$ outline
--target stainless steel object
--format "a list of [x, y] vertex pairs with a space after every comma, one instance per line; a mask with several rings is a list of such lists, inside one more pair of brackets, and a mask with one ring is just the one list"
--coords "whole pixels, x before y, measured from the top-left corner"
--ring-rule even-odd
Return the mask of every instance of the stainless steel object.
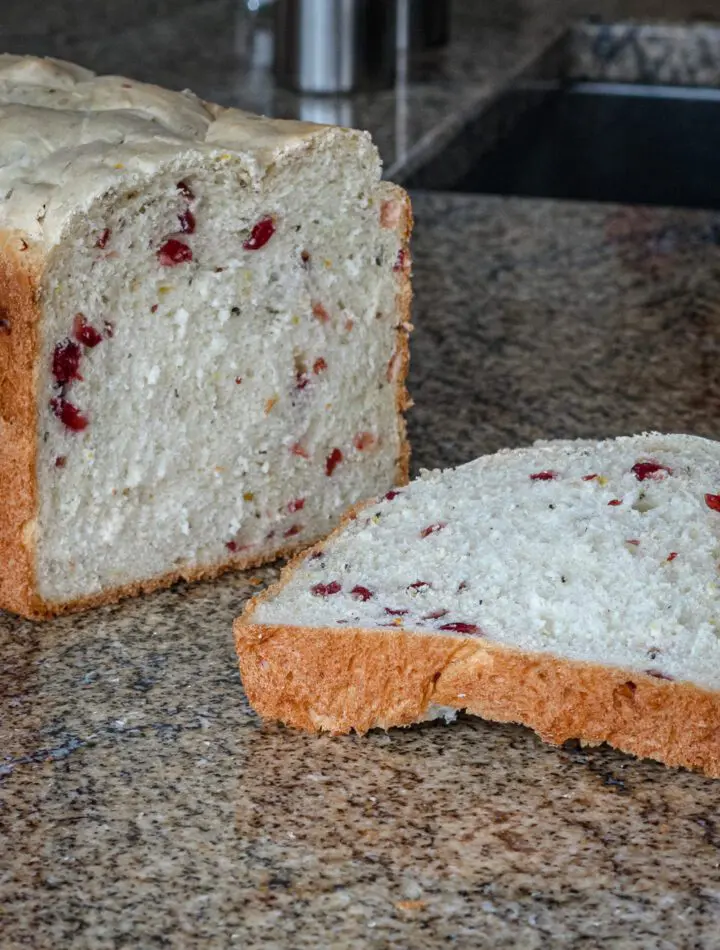
[[302, 93], [321, 94], [346, 93], [374, 89], [391, 88], [395, 83], [397, 46], [396, 37], [396, 3], [392, 0], [277, 0], [275, 7], [275, 74], [279, 84]]

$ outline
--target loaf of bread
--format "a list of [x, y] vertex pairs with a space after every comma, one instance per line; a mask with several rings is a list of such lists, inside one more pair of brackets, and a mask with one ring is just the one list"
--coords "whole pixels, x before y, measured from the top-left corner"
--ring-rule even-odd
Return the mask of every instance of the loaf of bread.
[[339, 733], [400, 726], [465, 710], [489, 719], [527, 724], [549, 742], [608, 743], [624, 751], [720, 776], [720, 443], [689, 436], [649, 434], [610, 441], [548, 442], [479, 459], [455, 470], [427, 473], [404, 489], [355, 511], [336, 533], [289, 566], [278, 584], [253, 600], [234, 627], [244, 688], [258, 713], [304, 729]]
[[118, 77], [100, 77], [66, 62], [0, 55], [0, 606], [34, 618], [107, 601], [182, 579], [213, 575], [228, 567], [256, 565], [324, 537], [349, 505], [408, 479], [403, 418], [410, 288], [408, 242], [412, 214], [404, 191], [380, 180], [379, 158], [368, 133], [288, 121], [273, 121], [203, 102], [190, 93], [177, 93]]

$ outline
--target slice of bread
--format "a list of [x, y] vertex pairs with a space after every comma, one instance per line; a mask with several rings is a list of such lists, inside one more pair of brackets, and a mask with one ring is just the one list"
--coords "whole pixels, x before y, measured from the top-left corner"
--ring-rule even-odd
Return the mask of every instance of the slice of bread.
[[412, 214], [404, 191], [380, 180], [379, 156], [367, 133], [295, 122], [271, 121], [120, 77], [99, 77], [70, 63], [0, 55], [0, 606], [35, 618], [107, 601], [153, 587], [267, 561], [325, 536], [349, 505], [408, 480], [403, 418], [410, 294], [408, 240]]
[[573, 738], [589, 744], [605, 742], [627, 752], [720, 775], [720, 443], [690, 436], [650, 434], [607, 441], [548, 442], [479, 459], [454, 470], [425, 473], [405, 489], [351, 513], [343, 527], [287, 568], [279, 583], [252, 601], [234, 627], [244, 688], [258, 713], [301, 728], [339, 733], [405, 725], [464, 709], [489, 719], [525, 723], [553, 744]]

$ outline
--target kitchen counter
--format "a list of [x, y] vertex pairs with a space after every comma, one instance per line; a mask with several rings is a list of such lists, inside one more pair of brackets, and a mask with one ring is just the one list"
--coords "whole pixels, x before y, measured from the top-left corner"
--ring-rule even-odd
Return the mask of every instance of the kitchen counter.
[[[244, 699], [232, 646], [231, 624], [247, 597], [277, 576], [276, 566], [37, 625], [0, 613], [0, 940], [3, 949], [83, 947], [402, 948], [469, 947], [714, 948], [720, 931], [720, 782], [601, 749], [550, 748], [525, 729], [463, 718], [457, 723], [337, 739], [303, 735], [257, 719]], [[422, 193], [413, 196], [416, 212], [413, 362], [409, 384], [416, 404], [409, 417], [414, 469], [460, 463], [482, 453], [544, 437], [602, 437], [654, 428], [720, 436], [720, 214]], [[539, 13], [536, 26], [543, 41], [555, 27]], [[517, 18], [532, 4], [504, 5]]]
[[[0, 885], [4, 947], [234, 946], [255, 947], [435, 947], [439, 945], [506, 947], [715, 947], [720, 923], [720, 783], [609, 751], [547, 748], [528, 730], [470, 719], [359, 738], [312, 737], [258, 721], [244, 701], [229, 630], [247, 595], [277, 574], [270, 568], [208, 584], [186, 587], [41, 626], [0, 616], [0, 694], [6, 699], [0, 729], [3, 839]], [[608, 436], [656, 427], [718, 437], [720, 398], [720, 214], [624, 209], [511, 199], [417, 195], [416, 298], [411, 389], [417, 404], [410, 417], [415, 468], [462, 462], [477, 454], [547, 436]]]

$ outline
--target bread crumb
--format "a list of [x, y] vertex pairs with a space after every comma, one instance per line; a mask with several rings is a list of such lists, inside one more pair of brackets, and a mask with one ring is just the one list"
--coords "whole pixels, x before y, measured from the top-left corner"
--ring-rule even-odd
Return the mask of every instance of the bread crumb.
[[424, 900], [403, 900], [401, 901], [395, 902], [395, 908], [399, 910], [410, 911], [424, 909], [428, 902]]

